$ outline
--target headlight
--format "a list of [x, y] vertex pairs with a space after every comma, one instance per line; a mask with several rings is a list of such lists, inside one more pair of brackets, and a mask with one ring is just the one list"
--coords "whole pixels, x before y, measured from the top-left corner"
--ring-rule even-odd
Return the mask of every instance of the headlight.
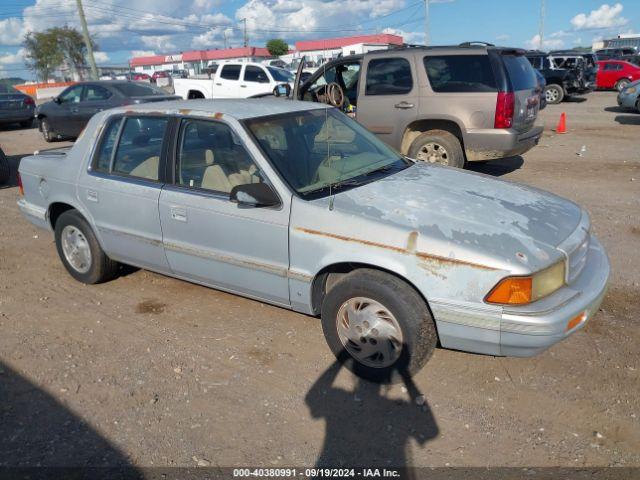
[[624, 94], [632, 94], [636, 92], [637, 91], [636, 87], [630, 87], [624, 90], [623, 91]]
[[507, 277], [501, 280], [489, 293], [485, 298], [486, 303], [517, 305], [525, 304], [533, 302], [551, 294], [564, 285], [565, 279], [565, 262], [561, 261], [549, 267], [530, 276], [521, 276]]

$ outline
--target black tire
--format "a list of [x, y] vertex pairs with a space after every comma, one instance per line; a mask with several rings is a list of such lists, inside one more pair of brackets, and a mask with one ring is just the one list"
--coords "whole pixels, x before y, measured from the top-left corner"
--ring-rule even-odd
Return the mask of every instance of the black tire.
[[548, 104], [558, 104], [562, 102], [565, 96], [563, 88], [559, 85], [555, 84], [550, 84], [545, 87], [545, 97]]
[[463, 168], [465, 163], [465, 159], [464, 154], [460, 140], [456, 136], [449, 132], [444, 130], [429, 130], [419, 135], [412, 143], [409, 148], [408, 156], [413, 159], [427, 161], [431, 161], [424, 158], [429, 153], [424, 150], [429, 148], [430, 143], [434, 152], [438, 152], [439, 149], [443, 149], [443, 153], [437, 154], [440, 157], [432, 162], [452, 167]]
[[10, 171], [11, 173], [10, 166], [8, 160], [6, 156], [2, 150], [0, 150], [0, 185], [8, 182], [10, 178]]
[[40, 120], [40, 129], [42, 133], [43, 137], [46, 142], [52, 142], [55, 140], [55, 136], [52, 131], [51, 128], [50, 124], [47, 118], [46, 117], [41, 119]]
[[615, 85], [615, 89], [619, 92], [620, 92], [630, 84], [630, 80], [626, 78], [624, 78], [619, 80], [618, 80]]
[[19, 123], [20, 127], [23, 128], [31, 128], [33, 125], [33, 119], [30, 119]]
[[[381, 383], [395, 383], [418, 372], [431, 356], [437, 344], [437, 331], [428, 307], [423, 299], [409, 284], [390, 274], [372, 269], [358, 269], [345, 275], [334, 284], [323, 300], [321, 311], [322, 325], [326, 341], [334, 354], [343, 365], [357, 375], [365, 379]], [[364, 297], [378, 302], [394, 316], [402, 332], [403, 344], [400, 354], [393, 364], [381, 368], [365, 365], [352, 356], [342, 343], [338, 333], [338, 314], [344, 302], [357, 297]], [[375, 338], [375, 334], [364, 333], [361, 342], [365, 343]]]
[[[63, 264], [72, 277], [81, 282], [87, 284], [95, 284], [104, 282], [110, 280], [115, 277], [118, 269], [118, 263], [112, 260], [105, 254], [95, 236], [90, 226], [81, 214], [76, 210], [68, 210], [60, 215], [55, 224], [55, 237], [56, 247], [60, 258]], [[84, 272], [80, 272], [71, 265], [65, 256], [62, 245], [62, 233], [66, 226], [72, 226], [79, 230], [86, 240], [89, 246], [91, 254], [91, 262], [88, 271]]]
[[636, 102], [636, 105], [635, 106], [638, 113], [640, 113], [640, 96]]

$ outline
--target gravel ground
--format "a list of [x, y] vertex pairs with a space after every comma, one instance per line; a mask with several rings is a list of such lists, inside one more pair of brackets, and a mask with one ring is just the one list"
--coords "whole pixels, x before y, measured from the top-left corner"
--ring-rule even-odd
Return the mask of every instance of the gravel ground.
[[[19, 215], [15, 185], [0, 191], [0, 465], [266, 466], [313, 466], [320, 458], [329, 463], [432, 466], [640, 466], [640, 335], [637, 324], [640, 311], [640, 114], [618, 111], [612, 91], [549, 107], [540, 114], [547, 127], [539, 146], [524, 156], [473, 166], [475, 170], [544, 188], [583, 204], [591, 212], [594, 230], [610, 253], [613, 271], [610, 289], [601, 309], [584, 330], [532, 359], [500, 358], [439, 349], [413, 381], [422, 396], [417, 405], [400, 385], [382, 388], [361, 382], [335, 367], [317, 319], [144, 271], [128, 271], [117, 280], [98, 286], [84, 286], [74, 281], [62, 268], [50, 233], [37, 230]], [[16, 167], [19, 157], [46, 146], [36, 129], [16, 130], [0, 129], [0, 144]], [[557, 135], [551, 131], [562, 111], [567, 112], [569, 134]]]

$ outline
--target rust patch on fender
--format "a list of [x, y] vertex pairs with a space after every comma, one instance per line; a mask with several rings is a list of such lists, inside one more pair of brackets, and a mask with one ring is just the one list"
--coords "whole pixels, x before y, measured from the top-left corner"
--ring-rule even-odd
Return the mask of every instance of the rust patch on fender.
[[219, 120], [223, 118], [223, 113], [220, 112], [216, 112], [214, 115], [214, 119]]
[[[351, 242], [384, 249], [404, 254], [414, 255], [420, 259], [436, 265], [447, 266], [453, 265], [464, 266], [486, 270], [500, 270], [489, 266], [461, 260], [416, 251], [417, 245], [417, 240], [418, 232], [410, 232], [407, 244], [407, 248], [403, 248], [366, 240], [349, 237], [336, 234], [298, 227], [296, 230], [312, 235], [317, 235], [344, 241]], [[414, 251], [410, 251], [410, 247], [414, 247]]]
[[190, 114], [192, 110], [190, 109], [180, 109], [178, 110], [179, 114], [184, 115], [188, 115]]

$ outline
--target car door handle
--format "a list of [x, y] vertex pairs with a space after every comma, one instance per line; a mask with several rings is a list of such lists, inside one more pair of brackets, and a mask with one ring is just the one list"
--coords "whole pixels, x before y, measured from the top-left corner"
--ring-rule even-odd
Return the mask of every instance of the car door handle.
[[77, 113], [79, 112], [78, 108], [72, 108], [71, 111], [73, 113]]
[[177, 207], [171, 207], [170, 211], [171, 213], [171, 218], [174, 220], [183, 222], [187, 222], [187, 212], [185, 208]]
[[395, 108], [402, 109], [407, 109], [414, 108], [414, 105], [415, 104], [404, 101], [402, 101], [394, 105]]
[[241, 88], [245, 88], [248, 86], [246, 85], [240, 85]]
[[215, 83], [215, 85], [220, 86], [223, 84], [221, 83]]
[[87, 200], [94, 202], [98, 202], [98, 192], [94, 190], [89, 189], [88, 191], [87, 189]]

